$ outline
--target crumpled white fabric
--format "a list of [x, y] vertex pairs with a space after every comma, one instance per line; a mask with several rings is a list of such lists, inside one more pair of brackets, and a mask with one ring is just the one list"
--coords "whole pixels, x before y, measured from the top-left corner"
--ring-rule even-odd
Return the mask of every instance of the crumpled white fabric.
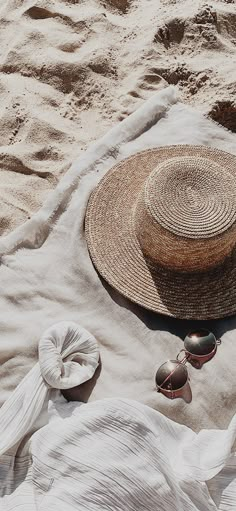
[[[229, 454], [236, 428], [235, 416], [227, 431], [205, 430], [197, 434], [185, 426], [174, 422], [158, 412], [136, 401], [116, 398], [105, 399], [92, 403], [67, 403], [62, 396], [49, 403], [49, 423], [33, 434], [28, 444], [28, 452], [25, 448], [17, 459], [8, 455], [5, 461], [9, 468], [9, 474], [5, 473], [5, 482], [1, 476], [0, 503], [0, 511], [65, 511], [152, 511], [156, 509], [163, 511], [235, 511], [236, 495], [236, 457]], [[4, 456], [0, 457], [1, 475]], [[1, 499], [2, 487], [7, 488]], [[206, 483], [210, 478], [209, 491]]]
[[[197, 434], [184, 425], [176, 423], [157, 411], [133, 400], [117, 398], [105, 399], [92, 403], [67, 402], [59, 392], [50, 392], [54, 389], [64, 389], [79, 385], [92, 377], [99, 363], [99, 350], [95, 338], [86, 330], [73, 322], [63, 321], [50, 327], [42, 336], [39, 343], [39, 361], [23, 380], [0, 410], [0, 511], [62, 511], [66, 510], [77, 511], [151, 511], [155, 509], [163, 511], [236, 511], [236, 457], [231, 451], [236, 435], [236, 414], [232, 419], [227, 430], [202, 430]], [[26, 438], [45, 405], [48, 405], [48, 423]]]
[[93, 335], [85, 329], [74, 322], [70, 321], [62, 321], [55, 324], [46, 330], [39, 341], [39, 361], [25, 377], [2, 407], [0, 410], [0, 456], [12, 447], [28, 433], [34, 424], [45, 404], [48, 401], [51, 389], [66, 389], [74, 387], [83, 383], [91, 378], [98, 366], [99, 358], [99, 352], [97, 343]]

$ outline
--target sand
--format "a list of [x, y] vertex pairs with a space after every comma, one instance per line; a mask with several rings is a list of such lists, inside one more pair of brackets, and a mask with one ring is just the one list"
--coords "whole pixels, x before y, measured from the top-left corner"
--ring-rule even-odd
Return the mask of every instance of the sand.
[[184, 100], [236, 133], [236, 0], [205, 2], [190, 0], [5, 0], [0, 7], [0, 183], [1, 212], [0, 217], [0, 235], [5, 234], [26, 220], [36, 211], [76, 157], [92, 142], [133, 111], [157, 90], [170, 84], [177, 84]]

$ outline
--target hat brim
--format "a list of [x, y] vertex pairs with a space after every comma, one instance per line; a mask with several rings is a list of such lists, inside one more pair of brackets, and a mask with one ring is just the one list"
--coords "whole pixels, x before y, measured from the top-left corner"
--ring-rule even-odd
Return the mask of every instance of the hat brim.
[[193, 273], [174, 272], [161, 267], [151, 266], [144, 257], [137, 239], [132, 221], [132, 212], [141, 189], [147, 177], [160, 162], [173, 157], [188, 155], [207, 158], [221, 166], [236, 176], [236, 157], [232, 154], [202, 146], [179, 145], [162, 147], [143, 151], [124, 160], [108, 171], [91, 194], [86, 212], [85, 225], [86, 238], [92, 261], [100, 274], [109, 284], [127, 298], [145, 308], [169, 316], [184, 319], [206, 320], [230, 316], [236, 313], [236, 251], [235, 249], [223, 264], [209, 271]]

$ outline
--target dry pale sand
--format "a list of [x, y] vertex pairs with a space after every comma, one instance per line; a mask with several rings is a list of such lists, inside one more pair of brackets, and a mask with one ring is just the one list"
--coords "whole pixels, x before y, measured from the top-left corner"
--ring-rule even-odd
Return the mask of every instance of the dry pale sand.
[[159, 88], [169, 84], [178, 84], [185, 101], [200, 109], [236, 133], [236, 108], [235, 104], [236, 80], [236, 7], [235, 0], [204, 2], [192, 0], [6, 0], [0, 6], [0, 74], [1, 114], [0, 145], [0, 195], [1, 199], [0, 234], [6, 233], [27, 219], [42, 204], [48, 193], [78, 154], [116, 123], [128, 115]]

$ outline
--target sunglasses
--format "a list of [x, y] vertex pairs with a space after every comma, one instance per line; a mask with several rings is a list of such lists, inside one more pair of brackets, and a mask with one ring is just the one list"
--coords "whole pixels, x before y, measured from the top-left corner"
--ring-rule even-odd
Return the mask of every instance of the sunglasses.
[[[184, 341], [184, 349], [181, 349], [175, 360], [169, 360], [160, 366], [156, 373], [156, 377], [155, 378], [157, 391], [162, 393], [168, 397], [172, 398], [180, 397], [182, 391], [189, 379], [186, 364], [189, 361], [194, 367], [199, 368], [206, 362], [210, 360], [215, 354], [217, 349], [217, 345], [221, 345], [221, 339], [216, 339], [215, 335], [210, 331], [205, 329], [200, 329], [198, 330], [189, 332]], [[182, 353], [184, 354], [180, 360], [180, 357]]]

